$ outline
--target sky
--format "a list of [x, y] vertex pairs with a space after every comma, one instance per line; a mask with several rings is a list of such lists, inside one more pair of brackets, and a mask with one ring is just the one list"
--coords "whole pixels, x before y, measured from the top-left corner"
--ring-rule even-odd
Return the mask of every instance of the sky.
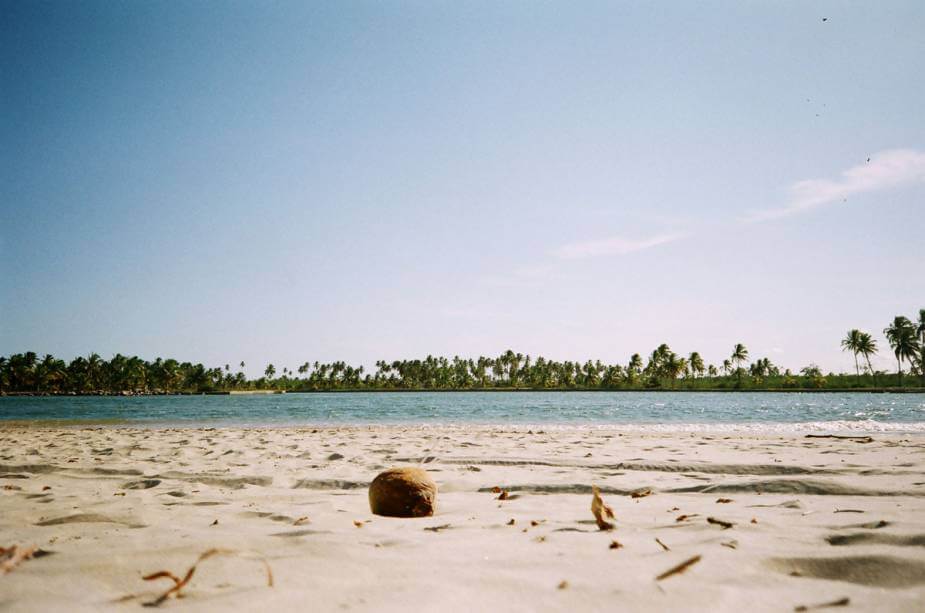
[[347, 2], [3, 2], [0, 9], [0, 356], [30, 350], [67, 359], [91, 353], [175, 357], [212, 366], [245, 361], [250, 374], [316, 360], [361, 363], [436, 355], [496, 355], [509, 348], [535, 356], [621, 363], [664, 342], [681, 355], [697, 351], [717, 365], [742, 341], [752, 354], [796, 370], [812, 362], [829, 371], [853, 371], [853, 358], [838, 346], [850, 327], [872, 332], [881, 344], [876, 368], [896, 368], [881, 332], [898, 313], [914, 318], [925, 297], [925, 2]]

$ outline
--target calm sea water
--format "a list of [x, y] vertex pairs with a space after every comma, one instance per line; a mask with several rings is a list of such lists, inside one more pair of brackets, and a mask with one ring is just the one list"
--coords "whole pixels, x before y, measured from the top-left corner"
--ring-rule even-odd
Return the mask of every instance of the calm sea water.
[[679, 426], [731, 426], [761, 429], [794, 427], [852, 430], [925, 430], [925, 394], [747, 393], [635, 392], [608, 393], [604, 392], [473, 392], [469, 393], [333, 393], [244, 396], [55, 397], [0, 397], [0, 420], [57, 420], [139, 424], [279, 425], [300, 424], [527, 424], [604, 426], [609, 425], [649, 428], [675, 428]]

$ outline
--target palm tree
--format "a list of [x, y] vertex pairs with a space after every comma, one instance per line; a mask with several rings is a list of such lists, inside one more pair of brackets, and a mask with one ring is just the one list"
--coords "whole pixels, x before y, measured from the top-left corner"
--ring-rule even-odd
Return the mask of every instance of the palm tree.
[[899, 385], [902, 386], [902, 363], [905, 359], [911, 361], [915, 354], [918, 347], [916, 335], [916, 328], [909, 319], [904, 316], [896, 316], [891, 325], [884, 329], [884, 333], [893, 351], [898, 363]]
[[265, 375], [268, 379], [272, 379], [276, 372], [276, 370], [273, 364], [269, 364], [266, 368], [265, 371]]
[[856, 374], [860, 383], [860, 374], [858, 358], [863, 334], [859, 329], [850, 329], [846, 336], [841, 342], [841, 346], [844, 352], [849, 350], [853, 353], [856, 365]]
[[922, 379], [922, 385], [925, 386], [925, 309], [920, 309], [918, 315], [918, 319], [916, 323], [916, 330], [918, 338], [920, 354], [919, 355], [919, 368]]
[[722, 364], [722, 368], [724, 375], [728, 375], [731, 370], [731, 361], [728, 359], [724, 359], [723, 363]]
[[876, 383], [876, 374], [873, 369], [870, 360], [870, 356], [876, 354], [877, 350], [877, 344], [870, 334], [862, 331], [857, 348], [857, 353], [864, 356], [871, 374], [874, 378], [875, 385]]
[[742, 371], [741, 364], [748, 359], [748, 350], [743, 344], [737, 343], [731, 356], [730, 355], [731, 360], [737, 364], [737, 370], [738, 384], [741, 385], [741, 377]]
[[689, 365], [692, 372], [695, 378], [699, 375], [702, 375], [704, 371], [704, 363], [699, 353], [695, 351], [691, 353], [688, 359]]

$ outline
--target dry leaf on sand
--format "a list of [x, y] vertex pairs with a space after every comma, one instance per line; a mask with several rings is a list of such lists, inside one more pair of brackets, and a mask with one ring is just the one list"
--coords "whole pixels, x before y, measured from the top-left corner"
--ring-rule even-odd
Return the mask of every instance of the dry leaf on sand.
[[612, 508], [604, 503], [600, 496], [600, 492], [598, 486], [592, 486], [593, 497], [592, 499], [591, 510], [596, 520], [598, 526], [600, 530], [612, 530], [615, 526], [613, 523], [606, 521], [605, 517], [612, 519], [616, 518]]

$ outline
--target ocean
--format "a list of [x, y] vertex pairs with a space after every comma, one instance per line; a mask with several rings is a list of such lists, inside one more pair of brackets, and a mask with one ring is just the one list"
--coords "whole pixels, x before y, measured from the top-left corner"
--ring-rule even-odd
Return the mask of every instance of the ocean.
[[925, 431], [925, 394], [856, 393], [662, 392], [358, 392], [263, 395], [204, 395], [116, 397], [0, 397], [0, 421], [28, 421], [64, 423], [97, 423], [135, 425], [277, 426], [298, 425], [367, 425], [382, 424], [437, 425], [451, 424], [616, 427], [646, 430], [672, 429], [759, 430]]

